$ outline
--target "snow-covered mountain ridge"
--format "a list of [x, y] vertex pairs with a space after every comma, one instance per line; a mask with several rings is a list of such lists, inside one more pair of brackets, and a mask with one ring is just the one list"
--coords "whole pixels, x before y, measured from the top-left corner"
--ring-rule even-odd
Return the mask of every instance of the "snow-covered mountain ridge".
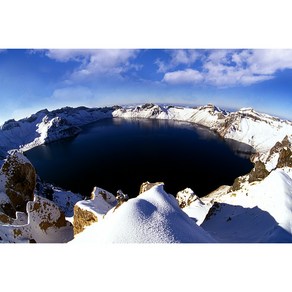
[[[173, 106], [161, 106], [153, 104], [138, 105], [138, 106], [98, 108], [65, 108], [53, 111], [42, 110], [28, 118], [17, 121], [9, 120], [2, 125], [0, 131], [0, 230], [0, 242], [77, 242], [159, 242], [163, 243], [188, 242], [292, 242], [292, 170], [292, 123], [269, 115], [258, 113], [252, 109], [245, 108], [235, 112], [228, 112], [211, 105], [193, 108]], [[236, 179], [232, 186], [222, 186], [204, 198], [198, 198], [193, 190], [187, 188], [177, 194], [176, 199], [164, 191], [162, 183], [147, 183], [142, 185], [139, 196], [130, 200], [117, 197], [98, 187], [94, 188], [91, 199], [85, 200], [80, 196], [42, 182], [35, 183], [38, 178], [30, 163], [21, 153], [36, 146], [76, 135], [82, 130], [80, 126], [103, 119], [116, 117], [133, 119], [137, 118], [177, 120], [202, 125], [214, 131], [223, 138], [238, 141], [253, 147], [255, 151], [250, 157], [256, 166], [250, 173]]]
[[134, 118], [169, 119], [193, 123], [205, 126], [216, 132], [222, 137], [228, 139], [232, 139], [252, 146], [256, 152], [262, 155], [266, 154], [270, 148], [274, 146], [276, 142], [283, 140], [286, 135], [291, 135], [292, 131], [292, 121], [284, 120], [266, 114], [258, 113], [250, 108], [245, 108], [235, 112], [229, 112], [222, 110], [216, 106], [210, 105], [192, 108], [169, 106], [164, 107], [152, 104], [145, 104], [147, 105], [118, 109], [113, 112], [113, 117]]
[[257, 112], [249, 108], [242, 109], [236, 112], [228, 112], [211, 105], [192, 108], [173, 106], [161, 106], [153, 104], [143, 104], [145, 105], [122, 107], [118, 106], [102, 108], [87, 108], [85, 107], [73, 108], [68, 107], [53, 111], [43, 110], [36, 113], [29, 117], [18, 121], [10, 120], [4, 123], [0, 128], [0, 158], [5, 158], [9, 150], [14, 149], [25, 151], [37, 146], [64, 138], [76, 135], [81, 131], [80, 126], [106, 118], [118, 117], [125, 118], [168, 119], [193, 123], [205, 126], [216, 132], [222, 137], [228, 139], [232, 139], [244, 143], [253, 147], [257, 153], [256, 160], [265, 160], [269, 151], [277, 142], [281, 142], [287, 135], [291, 138], [292, 128], [292, 122]]
[[40, 145], [76, 135], [81, 131], [80, 126], [106, 118], [112, 117], [112, 112], [115, 108], [94, 108], [92, 109], [84, 107], [74, 108], [67, 107], [49, 112], [48, 110], [42, 110], [32, 115], [28, 118], [25, 118], [18, 121], [12, 120], [6, 121], [0, 128], [0, 159], [6, 157], [8, 151], [14, 149], [22, 151], [26, 151], [32, 148]]

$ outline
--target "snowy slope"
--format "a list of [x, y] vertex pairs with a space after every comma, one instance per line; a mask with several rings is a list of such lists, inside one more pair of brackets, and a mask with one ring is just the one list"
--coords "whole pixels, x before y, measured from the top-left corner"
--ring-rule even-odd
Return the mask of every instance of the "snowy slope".
[[50, 112], [46, 110], [39, 111], [28, 118], [22, 119], [18, 121], [10, 120], [3, 124], [0, 129], [0, 162], [6, 156], [8, 151], [12, 149], [18, 149], [25, 151], [42, 144], [73, 136], [79, 133], [81, 130], [79, 126], [105, 118], [108, 118], [112, 116], [112, 112], [115, 108], [95, 108], [91, 109], [83, 107], [75, 108], [70, 108], [69, 107]]
[[215, 242], [213, 238], [199, 226], [180, 209], [177, 202], [174, 197], [165, 192], [162, 184], [155, 186], [141, 194], [137, 197], [129, 200], [117, 208], [112, 208], [100, 222], [94, 223], [75, 237], [72, 243], [158, 243], [201, 242]]
[[[9, 120], [0, 127], [0, 166], [8, 153], [14, 149], [25, 151], [39, 145], [79, 134], [81, 130], [80, 126], [105, 118], [119, 117], [124, 118], [170, 119], [202, 125], [211, 129], [222, 137], [238, 141], [253, 147], [257, 153], [252, 156], [253, 162], [262, 161], [270, 174], [261, 181], [245, 182], [239, 190], [231, 192], [229, 187], [224, 187], [204, 198], [199, 199], [194, 197], [181, 209], [175, 199], [164, 191], [162, 185], [156, 186], [147, 191], [115, 208], [115, 198], [110, 196], [108, 202], [99, 193], [101, 189], [96, 188], [93, 200], [80, 201], [80, 196], [66, 191], [55, 189], [51, 195], [51, 199], [54, 203], [49, 218], [54, 220], [48, 223], [39, 211], [36, 215], [29, 209], [28, 214], [17, 212], [15, 219], [6, 215], [4, 209], [0, 209], [0, 224], [1, 238], [12, 242], [33, 239], [40, 242], [67, 242], [72, 236], [73, 228], [61, 213], [68, 217], [73, 216], [73, 207], [77, 206], [81, 211], [92, 213], [98, 222], [93, 224], [75, 237], [74, 242], [163, 242], [213, 242], [213, 237], [220, 242], [270, 242], [285, 241], [292, 242], [291, 201], [291, 159], [292, 123], [246, 108], [233, 112], [227, 112], [211, 105], [193, 108], [173, 106], [162, 106], [151, 104], [138, 105], [140, 106], [101, 108], [65, 108], [51, 112], [43, 110], [25, 119], [19, 121]], [[49, 204], [45, 200], [37, 203], [29, 202], [26, 208], [33, 208], [39, 204], [43, 213]], [[0, 204], [5, 207], [10, 201], [2, 187], [0, 195]], [[55, 225], [59, 222], [57, 218], [62, 218], [61, 230], [67, 230], [63, 236]], [[0, 185], [5, 185], [6, 181], [0, 178]], [[40, 224], [45, 228], [38, 231]], [[53, 232], [48, 235], [47, 230]]]
[[214, 200], [213, 210], [201, 225], [201, 226], [220, 242], [292, 242], [292, 173], [291, 168], [274, 169], [262, 182], [245, 183], [240, 190], [225, 193], [218, 196], [214, 195], [204, 199], [207, 201]]
[[212, 206], [213, 205], [209, 202], [204, 203], [194, 192], [192, 189], [188, 188], [185, 189], [177, 193], [176, 197], [176, 201], [177, 199], [179, 205], [186, 214], [193, 219], [194, 219], [197, 225], [201, 225], [209, 211], [209, 210]]
[[118, 109], [113, 112], [113, 117], [132, 118], [139, 118], [162, 119], [171, 119], [173, 120], [190, 122], [198, 124], [212, 128], [216, 125], [217, 126], [222, 124], [224, 117], [225, 112], [211, 105], [196, 108], [192, 108], [172, 106], [161, 106], [153, 104], [147, 104], [138, 106], [122, 108]]
[[75, 206], [81, 209], [86, 211], [91, 212], [97, 217], [97, 219], [101, 220], [106, 213], [117, 204], [117, 201], [113, 194], [112, 194], [101, 188], [95, 187], [92, 193], [92, 198], [89, 200], [81, 200], [77, 202]]
[[231, 114], [228, 122], [230, 125], [225, 127], [221, 132], [224, 133], [224, 138], [233, 139], [247, 144], [252, 146], [256, 151], [262, 154], [267, 152], [274, 146], [277, 141], [282, 141], [285, 136], [292, 133], [292, 123], [288, 121], [281, 120], [277, 118], [264, 114], [257, 113], [252, 109], [242, 109], [237, 112]]

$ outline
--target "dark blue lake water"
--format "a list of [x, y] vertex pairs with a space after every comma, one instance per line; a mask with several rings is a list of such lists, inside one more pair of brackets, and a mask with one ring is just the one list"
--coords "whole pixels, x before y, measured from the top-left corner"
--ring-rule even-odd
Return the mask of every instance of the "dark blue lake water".
[[25, 153], [36, 169], [41, 178], [45, 181], [52, 183], [65, 189], [85, 195], [89, 195], [95, 185], [114, 193], [119, 189], [131, 197], [136, 197], [139, 192], [140, 185], [146, 181], [154, 182], [161, 181], [165, 183], [165, 190], [174, 195], [179, 191], [187, 187], [192, 188], [198, 196], [203, 196], [224, 184], [231, 185], [236, 177], [245, 174], [251, 170], [253, 166], [249, 159], [243, 158], [235, 154], [234, 150], [242, 148], [242, 144], [233, 142], [230, 145], [208, 129], [181, 122], [156, 120], [128, 120], [116, 118], [100, 121], [83, 127], [83, 131], [76, 137], [37, 147]]

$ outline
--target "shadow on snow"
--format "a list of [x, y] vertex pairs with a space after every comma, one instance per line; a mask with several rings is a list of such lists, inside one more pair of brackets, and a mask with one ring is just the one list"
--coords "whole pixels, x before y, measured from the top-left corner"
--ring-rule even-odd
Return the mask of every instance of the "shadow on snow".
[[250, 208], [246, 208], [236, 205], [231, 205], [224, 203], [217, 203], [213, 213], [201, 225], [201, 227], [212, 235], [218, 242], [225, 243], [292, 243], [292, 235], [282, 227], [279, 224], [268, 212], [264, 211], [257, 207]]

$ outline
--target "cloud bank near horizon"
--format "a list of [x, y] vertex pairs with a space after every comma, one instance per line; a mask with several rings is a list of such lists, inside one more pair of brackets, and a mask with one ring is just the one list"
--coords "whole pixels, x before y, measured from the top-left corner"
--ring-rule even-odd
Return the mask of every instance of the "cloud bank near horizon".
[[[195, 58], [184, 58], [184, 63], [188, 68], [166, 72], [162, 81], [171, 84], [202, 84], [211, 85], [217, 87], [247, 86], [275, 78], [275, 72], [287, 69], [292, 69], [292, 50], [287, 49], [279, 50], [258, 49], [256, 50], [213, 50], [206, 54], [202, 53], [201, 55], [197, 54]], [[183, 64], [178, 62], [175, 54], [172, 54], [170, 62], [167, 64], [159, 61], [158, 66], [158, 72], [165, 68], [176, 68], [171, 64]], [[191, 66], [196, 60], [200, 60], [200, 64], [196, 67], [191, 68]]]
[[8, 49], [0, 51], [0, 79], [1, 85], [0, 98], [2, 106], [0, 110], [0, 123], [10, 118], [20, 118], [26, 116], [28, 112], [44, 108], [52, 109], [67, 106], [101, 106], [117, 104], [153, 102], [200, 105], [210, 103], [223, 107], [235, 108], [249, 107], [291, 119], [292, 65], [292, 50], [288, 49], [43, 49], [37, 50]]

